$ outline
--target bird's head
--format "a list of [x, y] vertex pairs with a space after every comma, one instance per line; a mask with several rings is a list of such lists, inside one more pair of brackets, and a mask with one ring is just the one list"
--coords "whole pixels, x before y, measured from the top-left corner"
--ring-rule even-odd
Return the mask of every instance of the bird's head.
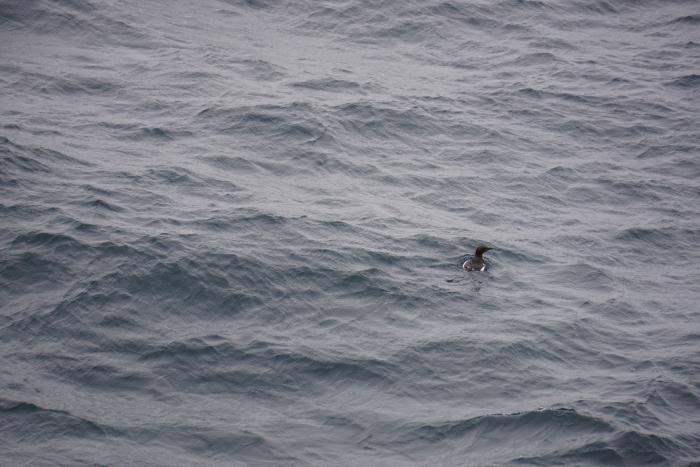
[[492, 250], [493, 248], [480, 245], [482, 246], [477, 247], [475, 254], [475, 256], [480, 257], [487, 251]]

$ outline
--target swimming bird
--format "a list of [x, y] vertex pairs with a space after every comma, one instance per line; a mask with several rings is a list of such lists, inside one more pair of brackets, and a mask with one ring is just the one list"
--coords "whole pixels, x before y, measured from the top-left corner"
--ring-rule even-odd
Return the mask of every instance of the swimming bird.
[[476, 248], [475, 255], [464, 262], [463, 267], [466, 271], [486, 271], [486, 265], [483, 259], [483, 255], [486, 251], [494, 249], [492, 248], [481, 245]]

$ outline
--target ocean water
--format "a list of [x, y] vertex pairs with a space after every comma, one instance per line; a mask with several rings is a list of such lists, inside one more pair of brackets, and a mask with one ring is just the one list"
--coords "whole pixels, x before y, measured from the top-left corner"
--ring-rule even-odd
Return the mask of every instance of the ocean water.
[[[497, 0], [493, 1], [241, 0], [205, 1], [0, 0], [0, 465], [277, 466], [700, 466], [700, 4], [696, 1], [642, 0]], [[485, 273], [464, 273], [460, 264], [480, 244], [490, 245]]]

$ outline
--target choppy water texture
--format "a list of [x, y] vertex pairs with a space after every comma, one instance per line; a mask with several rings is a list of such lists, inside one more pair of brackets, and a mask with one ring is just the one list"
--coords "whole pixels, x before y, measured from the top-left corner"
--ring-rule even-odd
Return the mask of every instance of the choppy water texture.
[[[546, 466], [699, 465], [700, 447], [700, 6], [697, 1], [526, 1], [210, 0], [200, 1], [0, 0], [0, 456], [2, 465]], [[480, 242], [491, 246], [486, 274], [464, 273], [460, 263]]]

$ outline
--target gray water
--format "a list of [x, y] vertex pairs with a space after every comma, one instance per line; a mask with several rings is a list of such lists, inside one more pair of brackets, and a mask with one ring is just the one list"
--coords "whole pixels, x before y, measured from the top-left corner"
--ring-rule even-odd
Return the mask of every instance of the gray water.
[[[494, 1], [240, 0], [214, 1], [0, 0], [0, 465], [425, 466], [700, 465], [700, 4], [695, 1]], [[465, 273], [460, 265], [478, 244], [490, 245], [485, 273]]]

